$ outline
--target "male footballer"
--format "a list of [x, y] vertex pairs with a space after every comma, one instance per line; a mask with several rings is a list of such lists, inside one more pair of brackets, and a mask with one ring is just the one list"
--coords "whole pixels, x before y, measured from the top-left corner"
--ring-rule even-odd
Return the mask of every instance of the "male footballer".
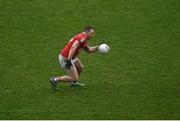
[[61, 82], [68, 82], [72, 84], [74, 86], [84, 86], [84, 84], [78, 82], [79, 80], [80, 75], [84, 67], [80, 60], [79, 60], [77, 56], [78, 56], [81, 50], [82, 49], [86, 51], [88, 54], [93, 53], [97, 51], [99, 46], [100, 45], [97, 45], [93, 47], [89, 47], [88, 43], [89, 39], [91, 39], [95, 33], [95, 29], [94, 28], [90, 26], [86, 26], [82, 32], [74, 36], [66, 45], [60, 52], [59, 57], [59, 62], [62, 68], [66, 73], [66, 75], [58, 77], [51, 77], [50, 80], [51, 85], [53, 90], [57, 90], [57, 84]]

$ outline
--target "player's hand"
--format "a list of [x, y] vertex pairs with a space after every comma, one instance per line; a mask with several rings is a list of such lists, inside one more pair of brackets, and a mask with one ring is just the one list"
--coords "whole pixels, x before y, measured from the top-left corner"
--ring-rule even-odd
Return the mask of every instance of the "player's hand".
[[73, 66], [71, 62], [71, 60], [67, 60], [65, 61], [66, 63], [65, 68], [68, 69], [72, 68], [70, 67]]

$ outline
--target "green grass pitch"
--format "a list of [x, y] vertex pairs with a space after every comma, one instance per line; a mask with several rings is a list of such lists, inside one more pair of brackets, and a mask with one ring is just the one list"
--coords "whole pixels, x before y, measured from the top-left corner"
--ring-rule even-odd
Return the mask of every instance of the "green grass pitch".
[[[0, 119], [180, 119], [180, 0], [0, 0]], [[60, 49], [76, 34], [81, 31], [85, 25], [93, 25], [96, 29], [96, 36], [90, 41], [90, 45], [94, 45], [103, 42], [108, 43], [111, 49], [108, 55], [103, 56], [97, 53], [89, 55], [83, 51], [79, 57], [85, 66], [85, 70], [79, 80], [87, 85], [85, 87], [73, 88], [66, 84], [59, 84], [59, 91], [52, 93], [48, 79], [54, 75], [63, 75], [64, 73], [59, 66], [57, 59]]]

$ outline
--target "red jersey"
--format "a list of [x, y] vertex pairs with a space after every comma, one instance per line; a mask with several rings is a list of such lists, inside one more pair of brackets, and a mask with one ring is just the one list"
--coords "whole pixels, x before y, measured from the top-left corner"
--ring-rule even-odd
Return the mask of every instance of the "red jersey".
[[79, 42], [79, 46], [76, 50], [73, 56], [71, 57], [75, 58], [80, 52], [81, 48], [83, 48], [87, 46], [88, 45], [87, 41], [86, 41], [88, 37], [87, 36], [87, 35], [83, 33], [80, 33], [78, 34], [72, 38], [69, 42], [70, 43], [67, 43], [65, 47], [64, 47], [60, 53], [63, 57], [68, 58], [69, 52], [71, 48], [71, 46], [75, 43], [73, 42], [78, 41]]

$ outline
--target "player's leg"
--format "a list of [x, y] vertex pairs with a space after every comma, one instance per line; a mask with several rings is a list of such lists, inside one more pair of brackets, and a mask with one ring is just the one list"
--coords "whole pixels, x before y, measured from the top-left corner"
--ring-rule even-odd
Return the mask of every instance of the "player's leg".
[[[78, 75], [78, 77], [79, 77], [84, 67], [80, 60], [77, 58], [75, 59], [73, 60], [75, 61], [73, 61], [77, 71]], [[74, 82], [70, 85], [75, 86], [85, 86], [85, 84], [77, 82]]]
[[78, 58], [77, 60], [74, 64], [77, 70], [79, 77], [82, 72], [84, 68], [84, 67], [80, 60]]
[[70, 69], [65, 69], [64, 67], [64, 69], [67, 74], [68, 75], [65, 75], [60, 77], [56, 77], [53, 79], [57, 82], [74, 82], [78, 81], [79, 77], [78, 78], [78, 73], [74, 64], [73, 65]]
[[53, 90], [57, 90], [57, 83], [60, 82], [67, 82], [76, 83], [78, 80], [78, 74], [76, 69], [74, 65], [72, 65], [74, 66], [69, 69], [65, 69], [65, 70], [67, 73], [68, 74], [60, 77], [52, 77], [50, 80], [50, 84], [51, 82], [52, 88]]
[[77, 59], [79, 58], [76, 58], [71, 61], [72, 62], [74, 71], [67, 69], [69, 70], [65, 69], [66, 73], [67, 71], [68, 76], [66, 75], [67, 76], [63, 76], [55, 79], [59, 80], [59, 82], [71, 82], [71, 85], [74, 86], [84, 86], [86, 85], [78, 82], [79, 80], [79, 76], [82, 71], [83, 67], [83, 66], [79, 60]]
[[78, 73], [74, 64], [73, 62], [72, 65], [73, 65], [70, 69], [66, 69], [65, 67], [66, 63], [64, 58], [60, 55], [59, 58], [59, 62], [64, 71], [68, 74], [60, 77], [53, 77], [49, 79], [51, 80], [49, 80], [52, 86], [53, 90], [57, 90], [57, 83], [60, 82], [77, 82], [78, 80]]

